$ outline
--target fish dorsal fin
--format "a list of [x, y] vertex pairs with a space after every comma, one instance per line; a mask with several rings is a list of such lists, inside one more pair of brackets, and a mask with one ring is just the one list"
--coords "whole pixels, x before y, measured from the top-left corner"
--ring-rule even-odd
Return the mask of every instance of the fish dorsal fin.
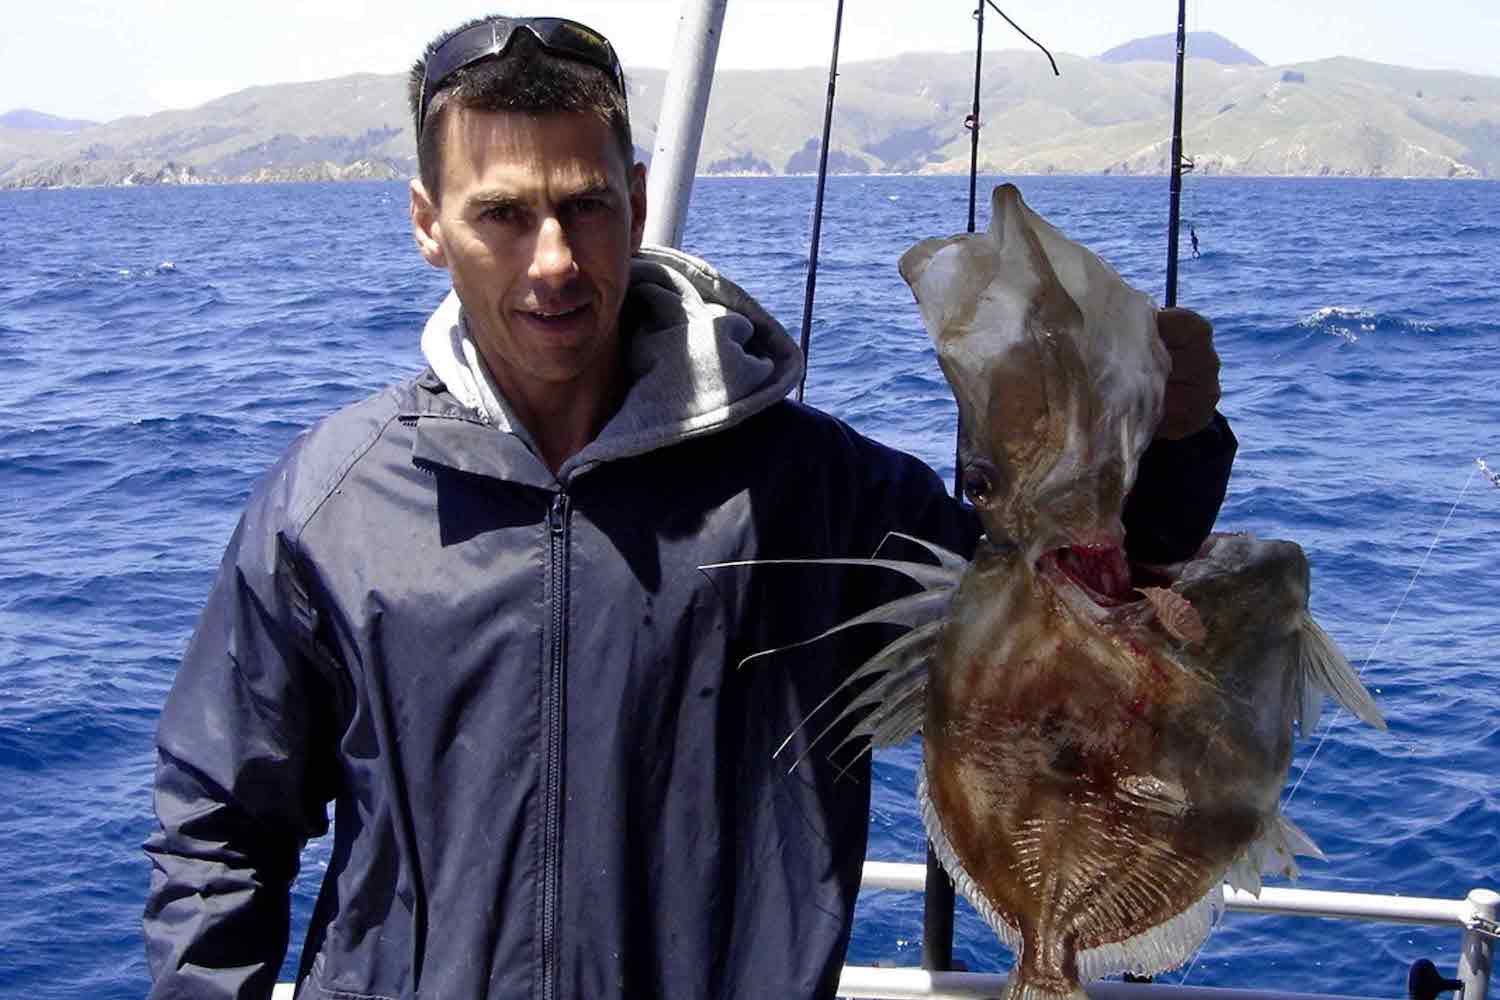
[[965, 557], [934, 543], [906, 533], [890, 530], [877, 548], [876, 555], [890, 539], [900, 539], [918, 546], [934, 557], [940, 566], [951, 571], [955, 574], [960, 574], [968, 567], [968, 561]]
[[925, 589], [954, 587], [961, 571], [948, 565], [935, 565], [910, 561], [849, 557], [823, 557], [825, 558], [740, 560], [706, 564], [696, 567], [702, 572], [719, 569], [773, 566], [832, 566], [836, 565], [887, 569], [904, 575]]
[[753, 653], [741, 660], [739, 666], [743, 668], [755, 661], [814, 644], [841, 632], [864, 624], [888, 624], [912, 628], [940, 619], [951, 598], [951, 589], [931, 589], [893, 600], [828, 628], [810, 638]]

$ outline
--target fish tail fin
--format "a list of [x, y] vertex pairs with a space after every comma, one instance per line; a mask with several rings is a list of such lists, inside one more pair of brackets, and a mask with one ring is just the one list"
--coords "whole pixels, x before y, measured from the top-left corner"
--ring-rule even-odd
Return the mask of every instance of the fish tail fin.
[[1088, 1000], [1088, 995], [1080, 984], [1060, 984], [1056, 987], [1025, 981], [1021, 975], [1019, 965], [1011, 970], [1002, 996], [1004, 1000]]
[[1300, 629], [1301, 649], [1299, 666], [1301, 675], [1302, 700], [1299, 724], [1305, 736], [1316, 725], [1322, 694], [1327, 692], [1359, 719], [1382, 730], [1387, 728], [1379, 709], [1351, 666], [1325, 631], [1308, 615], [1304, 614]]

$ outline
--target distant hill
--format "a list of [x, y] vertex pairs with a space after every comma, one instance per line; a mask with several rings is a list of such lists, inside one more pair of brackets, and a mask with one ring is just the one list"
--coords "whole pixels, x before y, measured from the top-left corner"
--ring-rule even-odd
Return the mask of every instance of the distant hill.
[[[1204, 59], [1225, 65], [1264, 66], [1264, 62], [1217, 33], [1211, 32], [1188, 32], [1185, 41], [1185, 53], [1188, 58]], [[1176, 62], [1176, 33], [1170, 33], [1133, 40], [1113, 48], [1096, 57], [1100, 62], [1121, 63], [1140, 61]]]
[[[1200, 174], [1457, 178], [1500, 177], [1500, 78], [1396, 67], [1342, 58], [1271, 67], [1215, 61], [1189, 46], [1183, 141]], [[406, 178], [416, 171], [402, 75], [360, 74], [331, 80], [250, 88], [192, 109], [124, 119], [73, 132], [0, 128], [0, 188]], [[987, 53], [981, 97], [980, 170], [992, 174], [1162, 174], [1168, 169], [1173, 67], [1167, 62], [1136, 58], [1124, 63], [1059, 54], [1060, 79], [1033, 50]], [[841, 70], [829, 161], [834, 171], [850, 173], [961, 173], [969, 168], [970, 134], [964, 124], [973, 96], [972, 55], [928, 53], [846, 65]], [[825, 69], [722, 72], [715, 79], [698, 169], [709, 174], [774, 175], [815, 171], [826, 88]], [[628, 72], [638, 155], [652, 149], [666, 73], [649, 69]]]
[[22, 129], [44, 131], [75, 132], [97, 125], [97, 122], [77, 119], [67, 119], [28, 109], [16, 109], [0, 115], [0, 128]]

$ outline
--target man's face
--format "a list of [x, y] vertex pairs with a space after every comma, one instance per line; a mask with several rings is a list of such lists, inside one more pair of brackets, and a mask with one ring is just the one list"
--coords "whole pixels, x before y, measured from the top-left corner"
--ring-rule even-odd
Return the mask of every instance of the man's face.
[[628, 281], [630, 256], [640, 247], [646, 211], [644, 167], [625, 163], [607, 124], [590, 115], [568, 113], [537, 116], [511, 112], [482, 112], [454, 107], [444, 120], [440, 205], [435, 204], [418, 180], [412, 182], [412, 214], [420, 250], [429, 263], [449, 270], [477, 346], [503, 391], [517, 404], [559, 403], [568, 394], [609, 391], [619, 366], [619, 316]]

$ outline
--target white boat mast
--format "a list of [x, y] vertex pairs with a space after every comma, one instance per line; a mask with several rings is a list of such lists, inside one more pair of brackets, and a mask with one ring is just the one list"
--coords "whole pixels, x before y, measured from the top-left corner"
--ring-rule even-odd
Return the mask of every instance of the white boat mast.
[[645, 242], [677, 248], [680, 244], [699, 154], [722, 27], [728, 0], [683, 0], [672, 66], [667, 76], [648, 178], [648, 208]]

